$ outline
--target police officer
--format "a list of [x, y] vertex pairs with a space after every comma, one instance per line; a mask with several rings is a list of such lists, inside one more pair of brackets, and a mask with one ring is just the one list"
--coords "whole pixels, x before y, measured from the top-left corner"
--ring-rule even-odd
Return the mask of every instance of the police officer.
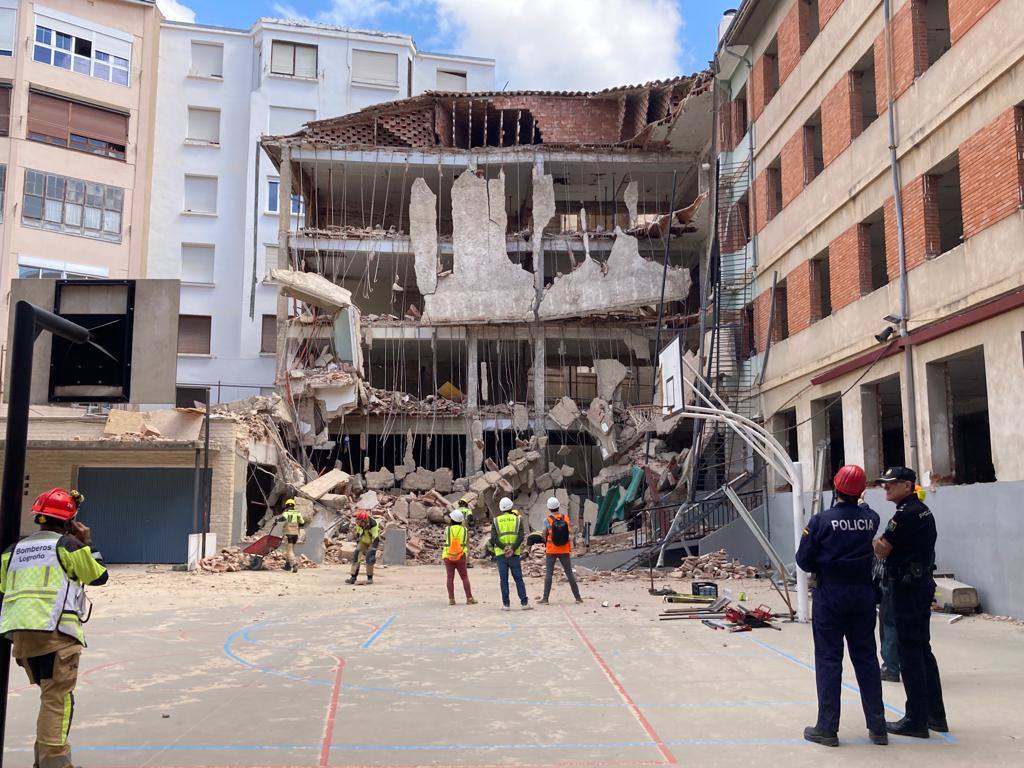
[[804, 729], [805, 740], [828, 746], [838, 746], [844, 636], [857, 678], [870, 741], [881, 746], [888, 743], [875, 638], [875, 592], [872, 576], [872, 541], [879, 526], [879, 515], [866, 505], [857, 505], [866, 485], [865, 471], [857, 465], [845, 465], [834, 477], [835, 504], [829, 509], [812, 517], [804, 531], [796, 557], [799, 567], [817, 577], [812, 620], [818, 702], [817, 723]]
[[875, 555], [886, 562], [886, 572], [892, 592], [902, 677], [907, 699], [905, 716], [896, 722], [887, 724], [889, 733], [920, 738], [929, 738], [929, 729], [944, 733], [948, 731], [937, 663], [930, 646], [930, 609], [934, 598], [935, 584], [933, 577], [937, 531], [933, 515], [916, 493], [916, 473], [907, 467], [891, 467], [879, 480], [885, 488], [887, 500], [896, 503], [896, 511], [882, 535], [874, 544]]
[[56, 488], [39, 495], [32, 507], [40, 531], [23, 539], [0, 556], [0, 590], [4, 594], [0, 616], [0, 632], [12, 641], [13, 658], [26, 670], [29, 681], [40, 688], [40, 706], [35, 743], [35, 768], [69, 768], [73, 765], [68, 737], [74, 711], [74, 689], [77, 681], [80, 655], [85, 643], [83, 624], [88, 617], [84, 585], [102, 585], [108, 581], [108, 572], [91, 549], [91, 534], [88, 528], [76, 520], [78, 501], [64, 489]]

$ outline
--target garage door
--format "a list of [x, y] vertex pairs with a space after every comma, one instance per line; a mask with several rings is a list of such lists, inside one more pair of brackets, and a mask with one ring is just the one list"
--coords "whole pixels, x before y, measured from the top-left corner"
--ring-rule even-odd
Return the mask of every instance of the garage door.
[[193, 532], [193, 492], [195, 471], [187, 468], [81, 468], [78, 472], [78, 487], [87, 497], [81, 513], [82, 521], [91, 528], [94, 541], [108, 563], [186, 563], [188, 535]]

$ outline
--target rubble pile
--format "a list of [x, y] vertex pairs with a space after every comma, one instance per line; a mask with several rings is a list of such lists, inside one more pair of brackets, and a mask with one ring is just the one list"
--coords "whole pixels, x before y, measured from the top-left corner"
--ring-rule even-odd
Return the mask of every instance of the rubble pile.
[[755, 578], [761, 576], [761, 569], [757, 567], [746, 565], [735, 559], [731, 559], [724, 549], [706, 555], [686, 557], [678, 568], [672, 572], [671, 576], [681, 579], [701, 578], [718, 579], [732, 579]]
[[[216, 555], [199, 560], [199, 565], [200, 572], [215, 574], [236, 572], [249, 570], [253, 557], [236, 548], [224, 548]], [[284, 570], [285, 556], [279, 549], [263, 557], [262, 570]], [[297, 560], [300, 568], [318, 568], [317, 564], [304, 556], [297, 556]]]
[[388, 415], [397, 413], [413, 415], [461, 415], [463, 411], [462, 404], [438, 395], [432, 394], [420, 399], [408, 394], [365, 385], [364, 390], [367, 405], [366, 410], [370, 415]]

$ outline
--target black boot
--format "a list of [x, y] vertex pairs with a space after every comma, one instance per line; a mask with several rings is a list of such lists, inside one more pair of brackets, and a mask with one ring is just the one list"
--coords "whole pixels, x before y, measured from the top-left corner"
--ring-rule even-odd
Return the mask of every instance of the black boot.
[[883, 682], [900, 682], [901, 678], [899, 672], [891, 670], [883, 666], [881, 669], [881, 678]]
[[930, 717], [928, 721], [928, 729], [934, 731], [941, 733], [949, 733], [949, 728], [945, 717], [939, 718], [932, 718]]
[[804, 729], [803, 736], [805, 740], [825, 746], [833, 747], [837, 747], [839, 744], [837, 733], [824, 730], [814, 726], [809, 726]]
[[869, 731], [869, 740], [876, 745], [889, 745], [888, 733], [886, 731], [878, 732]]
[[345, 580], [344, 583], [348, 584], [353, 585], [356, 583], [356, 578], [355, 576], [351, 576]]
[[896, 735], [925, 739], [929, 738], [929, 732], [927, 727], [922, 727], [912, 724], [906, 716], [893, 723], [887, 723], [886, 726], [888, 733]]

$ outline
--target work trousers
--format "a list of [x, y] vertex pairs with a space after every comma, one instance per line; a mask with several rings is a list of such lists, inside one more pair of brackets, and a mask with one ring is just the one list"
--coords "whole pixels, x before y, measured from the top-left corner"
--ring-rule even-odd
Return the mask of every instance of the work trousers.
[[467, 559], [465, 556], [456, 561], [446, 559], [444, 560], [446, 571], [446, 583], [449, 600], [454, 600], [454, 579], [456, 572], [459, 574], [467, 600], [472, 597], [472, 593], [467, 568]]
[[294, 565], [295, 560], [294, 544], [298, 542], [298, 535], [286, 535], [284, 545], [284, 553], [287, 566]]
[[527, 592], [522, 572], [521, 558], [518, 554], [507, 557], [499, 553], [495, 558], [498, 570], [502, 602], [503, 606], [510, 606], [509, 574], [511, 574], [515, 582], [518, 597], [522, 606], [526, 606], [528, 602]]
[[825, 583], [818, 587], [814, 594], [812, 625], [813, 629], [818, 706], [817, 728], [835, 734], [839, 726], [843, 660], [845, 639], [860, 690], [862, 706], [868, 730], [875, 733], [884, 733], [886, 729], [880, 672], [875, 641], [875, 593], [873, 585], [850, 585]]
[[927, 728], [929, 718], [941, 720], [946, 717], [942, 695], [941, 684], [937, 663], [930, 645], [930, 617], [935, 585], [930, 577], [905, 584], [896, 580], [893, 591], [893, 601], [901, 666], [901, 673], [906, 695], [906, 716], [912, 725], [922, 729]]
[[359, 573], [361, 563], [365, 560], [367, 577], [372, 578], [377, 554], [376, 541], [368, 543], [361, 541], [357, 544], [357, 549], [353, 556], [351, 570], [351, 575], [354, 579]]
[[550, 554], [546, 554], [544, 587], [543, 596], [544, 600], [548, 600], [551, 589], [554, 567], [556, 560], [560, 562], [573, 594], [576, 600], [581, 600], [579, 589], [572, 568], [570, 554]]
[[879, 627], [880, 651], [884, 667], [890, 672], [899, 674], [901, 669], [897, 635], [895, 621], [895, 613], [893, 603], [893, 589], [890, 581], [882, 581], [881, 596], [878, 615]]
[[67, 741], [74, 710], [74, 689], [76, 685], [82, 646], [76, 645], [63, 648], [53, 653], [31, 658], [20, 658], [15, 661], [26, 670], [30, 683], [40, 687], [40, 704], [35, 745], [35, 768], [68, 768], [72, 766], [70, 746]]

